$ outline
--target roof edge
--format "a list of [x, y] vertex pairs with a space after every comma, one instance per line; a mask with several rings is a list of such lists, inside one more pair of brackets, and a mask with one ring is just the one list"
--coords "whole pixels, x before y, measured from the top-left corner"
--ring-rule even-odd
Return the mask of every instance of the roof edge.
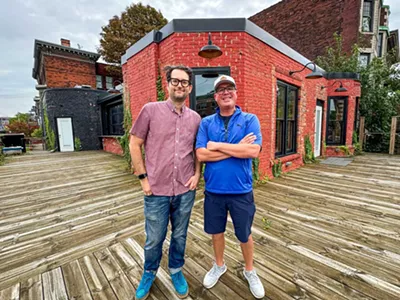
[[[125, 64], [130, 58], [153, 43], [159, 43], [174, 33], [187, 33], [210, 32], [245, 32], [261, 41], [297, 62], [303, 65], [305, 65], [311, 61], [299, 53], [252, 22], [245, 18], [211, 18], [209, 19], [203, 18], [201, 19], [173, 19], [161, 29], [158, 31], [152, 31], [150, 32], [140, 40], [129, 48], [121, 58], [121, 65]], [[316, 67], [321, 71], [323, 71], [323, 69]], [[312, 69], [312, 67], [307, 68]]]

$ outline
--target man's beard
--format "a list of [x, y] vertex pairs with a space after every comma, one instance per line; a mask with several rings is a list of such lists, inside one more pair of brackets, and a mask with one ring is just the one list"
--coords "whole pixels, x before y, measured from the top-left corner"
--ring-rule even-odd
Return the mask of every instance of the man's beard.
[[171, 100], [173, 100], [175, 102], [184, 102], [187, 97], [187, 94], [185, 93], [184, 92], [182, 96], [178, 96], [174, 94], [172, 95], [171, 96]]

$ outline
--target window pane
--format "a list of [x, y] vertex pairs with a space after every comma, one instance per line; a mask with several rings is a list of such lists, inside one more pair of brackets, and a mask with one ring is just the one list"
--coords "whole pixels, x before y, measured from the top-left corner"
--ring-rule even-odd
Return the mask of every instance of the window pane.
[[330, 99], [330, 108], [329, 121], [340, 121], [344, 120], [344, 100], [342, 99]]
[[282, 153], [283, 149], [282, 148], [283, 125], [283, 121], [278, 121], [277, 119], [276, 124], [276, 139], [275, 143], [276, 147], [275, 152], [278, 153]]
[[363, 6], [362, 32], [372, 32], [372, 17], [373, 19], [372, 12], [372, 4], [374, 4], [370, 1], [367, 1], [365, 0]]
[[96, 87], [97, 89], [101, 89], [103, 88], [102, 83], [102, 76], [100, 75], [96, 75]]
[[345, 99], [341, 98], [329, 98], [329, 112], [327, 126], [327, 144], [344, 144], [345, 124], [345, 107], [346, 103]]
[[106, 89], [112, 89], [113, 87], [113, 83], [112, 85], [113, 78], [108, 76], [106, 78]]
[[108, 112], [109, 118], [108, 117], [109, 127], [109, 134], [118, 135], [124, 134], [123, 125], [123, 104], [117, 104], [119, 105], [115, 105], [108, 108]]
[[293, 152], [294, 150], [294, 146], [295, 128], [295, 122], [293, 121], [288, 121], [287, 124], [287, 129], [286, 148], [286, 153]]
[[379, 33], [378, 46], [378, 56], [381, 57], [382, 57], [382, 53], [383, 39], [383, 33]]
[[[214, 114], [217, 107], [217, 105], [214, 99], [214, 82], [216, 78], [206, 78], [201, 74], [195, 74], [195, 81], [196, 105], [195, 109], [199, 114], [202, 118], [209, 115]], [[217, 76], [222, 75], [221, 73]]]
[[282, 120], [284, 119], [285, 115], [285, 107], [286, 93], [286, 89], [284, 86], [278, 85], [277, 108], [276, 117], [276, 118]]
[[327, 141], [332, 144], [340, 144], [342, 143], [342, 139], [343, 129], [342, 131], [343, 122], [339, 121], [330, 121], [328, 124], [328, 132]]
[[289, 91], [288, 106], [288, 120], [295, 120], [296, 110], [296, 105], [295, 107], [296, 101], [296, 92], [295, 90], [291, 90]]

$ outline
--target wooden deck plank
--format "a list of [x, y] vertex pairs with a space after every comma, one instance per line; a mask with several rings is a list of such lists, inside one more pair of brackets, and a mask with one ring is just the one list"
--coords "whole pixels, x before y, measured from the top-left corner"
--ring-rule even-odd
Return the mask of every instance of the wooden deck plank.
[[42, 276], [43, 290], [44, 300], [67, 300], [68, 298], [61, 269], [62, 268], [57, 268], [50, 271], [43, 273]]
[[20, 300], [42, 300], [43, 298], [42, 285], [41, 276], [37, 275], [33, 277], [21, 282]]
[[[123, 246], [119, 243], [116, 244], [111, 246], [110, 245], [109, 249], [113, 256], [116, 260], [136, 290], [139, 285], [142, 275], [143, 271], [139, 264], [135, 260]], [[158, 299], [162, 300], [162, 299], [166, 300], [167, 298], [165, 296], [155, 284], [151, 290], [151, 294], [148, 299]]]
[[21, 298], [19, 297], [20, 291], [20, 285], [19, 283], [0, 291], [0, 300], [18, 300]]
[[114, 292], [119, 300], [126, 300], [135, 298], [135, 290], [133, 286], [112, 255], [108, 249], [104, 249], [94, 253], [94, 255], [98, 261], [102, 269]]
[[92, 298], [81, 269], [78, 261], [76, 260], [62, 266], [62, 271], [64, 276], [65, 284], [67, 292], [69, 299], [73, 299], [92, 300]]
[[83, 274], [87, 283], [89, 289], [94, 300], [117, 300], [117, 297], [112, 289], [95, 257], [92, 255], [87, 255], [79, 259], [79, 263]]

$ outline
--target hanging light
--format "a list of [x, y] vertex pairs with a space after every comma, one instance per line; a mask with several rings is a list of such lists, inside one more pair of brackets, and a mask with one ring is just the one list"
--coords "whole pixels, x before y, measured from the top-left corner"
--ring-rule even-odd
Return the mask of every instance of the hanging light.
[[208, 38], [208, 44], [202, 47], [198, 54], [200, 56], [204, 58], [210, 59], [218, 57], [222, 55], [222, 53], [221, 49], [217, 46], [212, 44], [211, 35], [211, 34], [209, 31]]
[[309, 79], [319, 79], [323, 77], [324, 77], [323, 73], [319, 71], [316, 70], [316, 64], [313, 62], [309, 62], [300, 70], [294, 71], [290, 71], [289, 74], [290, 76], [294, 74], [295, 73], [302, 72], [307, 66], [311, 64], [315, 66], [314, 67], [312, 73], [309, 74], [304, 78]]
[[342, 82], [337, 80], [335, 81], [330, 85], [326, 86], [321, 86], [321, 90], [325, 88], [333, 86], [335, 83], [339, 82], [340, 84], [339, 88], [336, 89], [335, 92], [347, 92], [348, 90], [344, 87], [343, 86]]

